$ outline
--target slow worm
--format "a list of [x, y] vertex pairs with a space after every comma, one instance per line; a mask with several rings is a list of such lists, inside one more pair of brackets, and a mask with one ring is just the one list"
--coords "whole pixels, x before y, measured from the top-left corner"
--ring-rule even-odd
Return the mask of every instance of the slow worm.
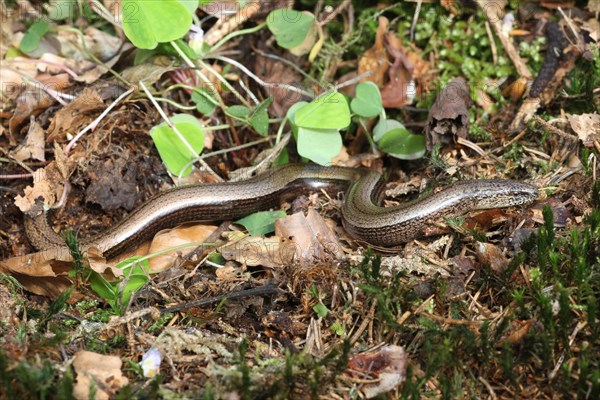
[[[538, 189], [531, 185], [514, 181], [488, 180], [462, 181], [422, 199], [395, 207], [380, 207], [379, 202], [383, 181], [381, 174], [370, 170], [339, 167], [324, 167], [300, 164], [291, 164], [273, 169], [245, 181], [198, 185], [176, 188], [160, 193], [133, 212], [124, 220], [97, 236], [81, 241], [82, 248], [97, 247], [108, 260], [153, 237], [160, 230], [173, 227], [186, 222], [237, 219], [257, 211], [278, 207], [281, 201], [290, 199], [310, 190], [347, 188], [346, 196], [342, 209], [342, 218], [345, 229], [355, 238], [377, 246], [396, 246], [419, 236], [427, 224], [442, 217], [457, 216], [473, 210], [510, 207], [530, 203], [537, 197]], [[35, 217], [25, 217], [25, 225], [27, 234], [32, 244], [40, 250], [65, 247], [64, 239], [49, 226], [46, 214]]]

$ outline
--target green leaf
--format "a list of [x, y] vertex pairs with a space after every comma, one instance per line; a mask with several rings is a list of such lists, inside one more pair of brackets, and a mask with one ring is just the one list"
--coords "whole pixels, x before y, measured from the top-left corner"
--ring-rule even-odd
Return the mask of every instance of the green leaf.
[[416, 135], [411, 133], [404, 128], [396, 128], [384, 134], [378, 144], [380, 149], [394, 157], [405, 160], [413, 160], [423, 157], [426, 151], [425, 144], [425, 137], [422, 135]]
[[303, 43], [311, 27], [315, 22], [315, 17], [307, 13], [289, 9], [278, 9], [271, 12], [267, 18], [267, 25], [269, 29], [275, 37], [278, 45], [284, 48], [289, 49], [296, 47]]
[[351, 107], [354, 112], [360, 116], [368, 118], [372, 118], [380, 114], [383, 110], [381, 94], [376, 84], [372, 82], [363, 82], [356, 86], [356, 97], [351, 102]]
[[202, 126], [196, 118], [188, 114], [178, 114], [171, 117], [171, 120], [178, 130], [191, 146], [195, 153], [191, 153], [189, 148], [185, 145], [177, 134], [164, 122], [159, 125], [152, 128], [150, 134], [158, 150], [164, 164], [171, 174], [186, 176], [191, 173], [192, 167], [188, 166], [183, 173], [181, 173], [184, 167], [190, 163], [203, 149], [204, 145], [204, 131]]
[[191, 98], [196, 105], [197, 110], [204, 115], [211, 115], [215, 111], [216, 107], [216, 100], [215, 100], [211, 90], [210, 90], [205, 87], [196, 87], [192, 93]]
[[148, 273], [149, 269], [149, 263], [147, 260], [137, 261], [142, 257], [135, 256], [119, 262], [116, 266], [118, 268], [123, 268], [124, 278], [120, 281], [118, 286], [120, 290], [119, 304], [122, 306], [127, 306], [132, 295], [143, 286], [149, 279]]
[[193, 15], [196, 11], [198, 7], [199, 3], [199, 1], [197, 0], [177, 0], [184, 5], [190, 14], [191, 15]]
[[318, 164], [326, 166], [331, 164], [331, 160], [340, 153], [342, 146], [342, 139], [340, 134], [336, 129], [322, 130], [315, 129], [299, 128], [298, 133], [297, 150], [300, 155], [309, 159]]
[[49, 31], [49, 23], [43, 19], [40, 19], [32, 24], [27, 31], [23, 37], [18, 48], [25, 53], [28, 53], [36, 50], [45, 34]]
[[339, 336], [343, 336], [345, 332], [345, 331], [343, 327], [340, 323], [336, 322], [330, 326], [330, 329], [334, 332]]
[[384, 134], [394, 129], [400, 128], [406, 130], [403, 124], [398, 121], [391, 119], [380, 119], [376, 125], [373, 130], [373, 138], [376, 142], [380, 140]]
[[295, 124], [299, 127], [317, 129], [343, 129], [349, 126], [350, 122], [350, 111], [345, 97], [340, 92], [333, 92], [316, 99], [307, 105], [299, 109], [295, 113]]
[[243, 121], [246, 121], [246, 117], [250, 114], [251, 110], [247, 107], [240, 105], [233, 105], [235, 106], [228, 107], [225, 111], [227, 114], [237, 119], [239, 119]]
[[247, 216], [235, 222], [246, 228], [250, 236], [254, 236], [263, 235], [274, 232], [274, 225], [275, 221], [286, 216], [286, 212], [279, 210], [274, 211], [267, 211], [257, 212]]
[[126, 35], [136, 47], [146, 49], [153, 49], [160, 43], [172, 41], [183, 37], [188, 31], [192, 23], [192, 16], [184, 4], [177, 0], [148, 1], [138, 0], [122, 0], [121, 4], [123, 20], [123, 28]]
[[263, 101], [254, 109], [250, 115], [250, 124], [260, 135], [264, 136], [268, 136], [269, 117], [267, 109], [272, 102], [272, 98], [270, 97]]
[[326, 306], [321, 303], [317, 303], [314, 307], [313, 305], [313, 309], [319, 318], [324, 318], [327, 316], [328, 310]]
[[291, 106], [288, 110], [286, 114], [286, 116], [290, 122], [291, 128], [294, 137], [296, 141], [298, 137], [298, 127], [296, 124], [295, 119], [297, 110], [301, 109], [301, 108], [310, 103], [303, 101], [299, 101]]
[[51, 20], [56, 21], [61, 21], [74, 16], [76, 9], [77, 4], [71, 0], [58, 0], [50, 2], [48, 12], [48, 16]]

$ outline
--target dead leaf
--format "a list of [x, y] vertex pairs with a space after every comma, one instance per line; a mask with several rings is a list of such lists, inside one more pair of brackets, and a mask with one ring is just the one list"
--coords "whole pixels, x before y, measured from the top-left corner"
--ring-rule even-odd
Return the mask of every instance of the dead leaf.
[[[56, 166], [56, 162], [53, 162], [42, 169], [38, 169], [33, 176], [33, 186], [27, 186], [24, 190], [24, 196], [18, 195], [15, 198], [15, 204], [22, 212], [27, 213], [32, 212], [33, 217], [43, 211], [42, 205], [46, 204], [50, 206], [54, 205], [61, 196], [63, 191], [64, 178]], [[38, 198], [42, 199], [40, 204]]]
[[48, 130], [49, 134], [47, 140], [52, 141], [64, 137], [66, 133], [74, 134], [92, 121], [94, 116], [89, 114], [93, 112], [104, 108], [104, 103], [102, 99], [95, 90], [85, 88], [71, 103], [58, 111], [54, 116]]
[[[291, 68], [284, 63], [264, 56], [257, 57], [254, 71], [263, 81], [271, 83], [278, 83], [297, 87], [301, 87], [302, 83], [302, 77], [299, 72]], [[265, 88], [266, 94], [274, 99], [269, 108], [269, 114], [279, 117], [284, 116], [292, 105], [303, 99], [301, 94], [291, 91], [286, 87], [273, 87]]]
[[475, 248], [477, 257], [480, 262], [485, 265], [489, 265], [491, 269], [495, 272], [499, 273], [504, 271], [508, 265], [509, 261], [498, 246], [490, 243], [477, 242]]
[[161, 75], [179, 68], [172, 66], [168, 66], [158, 65], [150, 63], [145, 63], [125, 68], [120, 75], [127, 81], [132, 82], [136, 82], [143, 81], [147, 83], [153, 83], [160, 79]]
[[573, 216], [570, 212], [561, 201], [553, 197], [547, 199], [543, 200], [537, 202], [530, 208], [533, 213], [532, 220], [541, 224], [545, 223], [544, 222], [543, 213], [543, 209], [546, 205], [550, 206], [551, 210], [553, 214], [553, 222], [556, 227], [565, 227], [569, 222], [573, 220]]
[[465, 138], [468, 136], [469, 116], [468, 109], [472, 104], [466, 80], [462, 76], [451, 81], [446, 88], [440, 92], [430, 110], [426, 127], [427, 149], [431, 150], [435, 144], [440, 143], [447, 144], [451, 142], [457, 137]]
[[567, 118], [573, 131], [577, 134], [585, 147], [594, 147], [594, 142], [600, 140], [600, 115], [595, 113], [593, 114], [568, 115]]
[[72, 268], [71, 263], [72, 259], [70, 253], [62, 249], [52, 249], [35, 253], [28, 255], [15, 257], [0, 261], [0, 273], [11, 275], [19, 281], [26, 290], [35, 294], [52, 298], [56, 298], [65, 290], [72, 286], [73, 282], [68, 277], [68, 273]]
[[395, 32], [387, 32], [384, 41], [387, 52], [394, 60], [388, 71], [388, 81], [381, 91], [382, 103], [385, 108], [399, 108], [407, 104], [410, 104], [417, 94], [417, 80], [423, 76], [429, 68], [429, 65], [416, 53], [405, 48], [402, 44], [400, 39]]
[[234, 260], [244, 265], [251, 266], [260, 266], [268, 268], [274, 268], [289, 265], [293, 262], [296, 249], [293, 244], [278, 237], [269, 237], [271, 238], [246, 236], [238, 241], [226, 245], [219, 248], [221, 255], [227, 260]]
[[11, 152], [12, 156], [19, 161], [24, 161], [30, 159], [45, 161], [45, 133], [43, 128], [36, 122], [32, 121], [29, 126], [29, 130], [25, 139], [22, 144], [18, 146], [15, 150]]
[[[153, 253], [167, 249], [172, 247], [194, 242], [203, 242], [219, 227], [212, 225], [192, 225], [194, 226], [180, 227], [159, 232], [152, 241], [148, 253]], [[183, 249], [171, 251], [149, 259], [150, 271], [154, 272], [158, 271], [162, 271], [172, 266], [178, 257], [187, 255], [195, 249], [195, 245]]]
[[[102, 355], [97, 353], [81, 350], [74, 355], [72, 364], [77, 376], [75, 385], [73, 388], [73, 396], [79, 400], [86, 400], [92, 398], [96, 400], [107, 400], [116, 394], [121, 388], [129, 383], [128, 378], [121, 373], [122, 361], [118, 356]], [[90, 397], [92, 387], [95, 391], [95, 396]]]
[[352, 356], [348, 362], [348, 368], [345, 374], [354, 375], [353, 371], [358, 372], [357, 376], [364, 381], [365, 375], [377, 381], [374, 383], [363, 383], [361, 389], [366, 398], [371, 398], [390, 391], [394, 389], [404, 381], [406, 374], [406, 370], [408, 363], [408, 357], [403, 348], [395, 345], [388, 345], [374, 352], [363, 353]]
[[[600, 38], [600, 22], [598, 19], [592, 18], [583, 23], [581, 27], [581, 29], [586, 31], [589, 32], [589, 35], [592, 40], [596, 42], [599, 42]], [[596, 4], [600, 4], [597, 0]], [[591, 0], [590, 3], [591, 5]]]
[[[10, 132], [15, 133], [24, 122], [29, 120], [32, 115], [36, 116], [56, 102], [51, 96], [37, 84], [25, 85], [17, 87], [18, 96], [16, 102], [16, 107], [12, 117], [9, 123]], [[50, 76], [46, 74], [40, 74], [35, 77], [39, 83], [45, 88], [50, 88], [55, 91], [60, 92], [69, 86], [69, 77], [67, 73]]]
[[326, 260], [333, 261], [339, 261], [345, 256], [341, 245], [337, 237], [327, 225], [324, 219], [314, 209], [310, 208], [306, 217], [302, 212], [299, 212], [287, 217], [280, 219], [275, 222], [275, 234], [284, 240], [286, 239], [291, 241], [295, 248], [295, 259], [301, 265], [309, 265], [322, 262]]
[[533, 320], [514, 320], [511, 324], [505, 335], [499, 340], [498, 345], [501, 346], [505, 343], [514, 344], [520, 343], [527, 334], [537, 323]]
[[379, 87], [383, 86], [385, 75], [388, 69], [388, 56], [384, 44], [384, 36], [388, 30], [389, 24], [389, 20], [382, 16], [378, 19], [379, 23], [376, 35], [375, 43], [373, 47], [364, 52], [358, 63], [358, 75], [362, 74], [368, 71], [371, 71], [371, 75], [363, 79], [362, 81], [370, 81], [376, 83]]

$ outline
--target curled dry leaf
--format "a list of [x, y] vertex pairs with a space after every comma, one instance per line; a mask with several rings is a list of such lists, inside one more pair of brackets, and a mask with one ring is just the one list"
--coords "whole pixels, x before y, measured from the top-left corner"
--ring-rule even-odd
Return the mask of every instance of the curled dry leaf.
[[375, 352], [363, 353], [352, 356], [348, 362], [348, 369], [345, 374], [354, 375], [354, 371], [358, 372], [357, 377], [364, 380], [365, 375], [377, 381], [374, 383], [362, 384], [361, 390], [364, 394], [366, 398], [372, 398], [378, 395], [391, 391], [402, 383], [405, 378], [408, 361], [408, 357], [403, 348], [395, 345], [388, 345]]
[[226, 260], [233, 260], [248, 266], [260, 266], [270, 268], [275, 268], [290, 264], [294, 261], [295, 247], [292, 243], [275, 236], [270, 238], [245, 236], [238, 241], [230, 243], [224, 246], [220, 247], [219, 251]]
[[33, 121], [29, 126], [29, 130], [25, 139], [11, 154], [14, 158], [20, 161], [24, 161], [30, 159], [45, 161], [45, 134], [44, 130], [37, 122]]
[[104, 108], [104, 103], [102, 99], [96, 91], [92, 89], [84, 89], [72, 102], [58, 111], [54, 116], [48, 129], [48, 141], [52, 141], [64, 137], [67, 133], [74, 134], [94, 120], [93, 112]]
[[115, 395], [121, 388], [129, 383], [128, 378], [121, 373], [122, 361], [118, 356], [103, 355], [96, 353], [82, 350], [75, 353], [73, 360], [73, 366], [77, 376], [75, 385], [73, 388], [73, 396], [79, 400], [86, 400], [90, 398], [92, 386], [95, 391], [94, 399], [99, 400], [107, 400]]
[[[217, 228], [217, 226], [211, 225], [195, 225], [180, 227], [159, 232], [152, 241], [148, 253], [153, 253], [177, 246], [195, 242], [204, 242]], [[185, 256], [194, 250], [196, 246], [191, 246], [183, 249], [171, 251], [149, 259], [150, 271], [154, 272], [164, 270], [170, 267], [180, 255]]]
[[269, 113], [278, 117], [284, 117], [291, 106], [299, 101], [303, 100], [302, 95], [292, 91], [282, 85], [281, 84], [290, 85], [297, 87], [301, 87], [302, 83], [302, 77], [299, 72], [291, 68], [284, 63], [280, 61], [262, 56], [256, 58], [255, 72], [263, 81], [272, 83], [276, 82], [281, 85], [274, 87], [265, 88], [266, 94], [273, 97], [273, 101], [269, 108]]
[[475, 248], [477, 257], [480, 262], [485, 265], [489, 265], [491, 269], [495, 272], [499, 273], [504, 271], [508, 265], [509, 261], [500, 248], [491, 243], [477, 242]]
[[570, 125], [573, 130], [578, 136], [582, 143], [586, 147], [594, 147], [594, 142], [600, 140], [600, 115], [595, 113], [593, 114], [569, 115], [567, 117]]
[[552, 197], [545, 200], [540, 201], [534, 204], [531, 208], [533, 215], [532, 219], [536, 222], [542, 224], [544, 223], [543, 213], [543, 209], [546, 205], [550, 206], [551, 210], [553, 214], [554, 225], [557, 227], [565, 227], [569, 222], [573, 221], [573, 217], [571, 213], [560, 200]]
[[328, 227], [324, 219], [315, 210], [310, 208], [306, 217], [301, 211], [285, 218], [280, 219], [275, 222], [275, 234], [284, 240], [289, 240], [295, 249], [295, 260], [301, 265], [309, 265], [326, 261], [340, 261], [344, 256], [342, 247], [333, 231]]
[[457, 137], [466, 138], [468, 134], [469, 118], [469, 114], [468, 110], [472, 103], [466, 80], [461, 77], [452, 80], [439, 94], [429, 112], [426, 128], [427, 149], [430, 150], [438, 143], [447, 144], [453, 141]]
[[54, 249], [23, 256], [19, 256], [0, 261], [0, 273], [10, 275], [16, 278], [26, 290], [35, 294], [52, 298], [58, 297], [62, 292], [70, 287], [73, 283], [68, 277], [68, 273], [72, 267], [72, 258], [68, 251]]
[[532, 320], [516, 320], [512, 322], [512, 323], [506, 334], [499, 340], [498, 345], [501, 346], [505, 343], [513, 344], [517, 344], [521, 342], [525, 336], [530, 331], [532, 327], [536, 326], [536, 321]]
[[43, 168], [36, 171], [33, 176], [33, 186], [27, 186], [24, 190], [24, 196], [17, 195], [15, 199], [15, 204], [22, 212], [32, 214], [33, 216], [37, 215], [43, 211], [43, 205], [46, 204], [50, 206], [54, 205], [60, 198], [63, 192], [64, 176], [61, 171], [57, 168], [58, 162], [56, 161]]
[[37, 81], [43, 86], [37, 85], [33, 86], [27, 85], [20, 85], [16, 88], [14, 93], [19, 93], [16, 102], [16, 107], [10, 120], [9, 125], [10, 132], [16, 132], [24, 122], [29, 120], [32, 115], [36, 116], [54, 103], [55, 99], [50, 96], [42, 87], [60, 92], [69, 86], [69, 76], [65, 73], [51, 76], [44, 74], [36, 76]]
[[417, 94], [417, 81], [429, 70], [429, 64], [424, 61], [419, 55], [403, 46], [400, 39], [395, 32], [387, 32], [384, 41], [387, 51], [394, 60], [388, 71], [388, 81], [381, 91], [382, 103], [385, 108], [398, 108], [411, 103], [413, 99]]
[[379, 23], [376, 35], [375, 43], [373, 47], [363, 53], [358, 63], [358, 75], [362, 74], [368, 71], [371, 71], [371, 75], [363, 79], [363, 81], [370, 81], [376, 83], [379, 87], [383, 86], [385, 75], [388, 69], [388, 56], [384, 44], [384, 38], [389, 26], [389, 20], [382, 16], [379, 19]]

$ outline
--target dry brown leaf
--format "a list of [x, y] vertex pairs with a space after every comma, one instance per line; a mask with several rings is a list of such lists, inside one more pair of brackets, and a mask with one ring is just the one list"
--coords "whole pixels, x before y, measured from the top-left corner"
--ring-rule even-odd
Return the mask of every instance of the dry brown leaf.
[[573, 217], [571, 213], [559, 199], [552, 197], [547, 199], [536, 202], [531, 208], [531, 210], [533, 213], [532, 220], [538, 223], [544, 224], [543, 209], [546, 205], [550, 206], [551, 210], [553, 214], [553, 222], [555, 226], [560, 227], [565, 227], [569, 222], [573, 220]]
[[[600, 42], [600, 22], [598, 19], [592, 18], [584, 22], [582, 26], [582, 30], [588, 31], [589, 33], [590, 38], [596, 42]], [[596, 3], [600, 4], [600, 1]]]
[[521, 342], [525, 336], [537, 323], [533, 320], [517, 320], [513, 321], [505, 336], [500, 339], [498, 344], [501, 346], [505, 343], [513, 344], [517, 344]]
[[72, 364], [77, 376], [75, 385], [73, 388], [73, 396], [79, 400], [86, 400], [90, 398], [90, 391], [93, 386], [96, 395], [92, 398], [96, 400], [107, 400], [116, 394], [120, 388], [128, 384], [128, 378], [121, 373], [122, 361], [118, 356], [103, 355], [96, 353], [83, 350], [79, 350], [74, 356]]
[[383, 86], [385, 75], [388, 69], [388, 56], [384, 44], [384, 35], [387, 33], [389, 25], [389, 20], [382, 16], [379, 19], [379, 23], [376, 35], [375, 43], [373, 47], [364, 52], [359, 60], [358, 67], [358, 71], [359, 75], [369, 71], [373, 73], [367, 77], [361, 81], [372, 81], [380, 87]]
[[[192, 225], [194, 226], [180, 227], [159, 232], [154, 238], [150, 246], [149, 253], [153, 253], [173, 247], [194, 242], [203, 242], [219, 227], [212, 225]], [[174, 264], [179, 255], [184, 256], [195, 250], [195, 246], [191, 246], [183, 249], [170, 251], [170, 252], [154, 257], [149, 260], [150, 271], [155, 272], [165, 270]]]
[[227, 260], [234, 260], [244, 265], [251, 266], [261, 266], [269, 268], [275, 268], [290, 264], [293, 262], [296, 249], [292, 243], [275, 236], [270, 238], [245, 236], [238, 241], [226, 245], [219, 248], [221, 255]]
[[136, 82], [143, 81], [147, 83], [153, 83], [159, 79], [164, 74], [179, 68], [172, 66], [165, 66], [148, 63], [144, 63], [142, 64], [136, 65], [126, 68], [122, 71], [121, 76], [127, 81], [132, 82]]
[[20, 161], [24, 161], [30, 159], [45, 161], [45, 134], [44, 130], [37, 122], [33, 121], [29, 126], [29, 130], [25, 139], [11, 154], [14, 158]]
[[595, 13], [600, 13], [600, 1], [596, 0], [588, 0], [587, 8], [590, 12]]
[[500, 248], [490, 243], [477, 242], [477, 245], [475, 246], [476, 254], [478, 259], [482, 264], [487, 265], [495, 272], [499, 273], [504, 271], [508, 265], [509, 261]]
[[[363, 353], [352, 356], [348, 362], [348, 369], [345, 374], [354, 375], [364, 380], [366, 375], [375, 381], [375, 383], [366, 383], [362, 385], [361, 390], [364, 394], [366, 398], [371, 398], [390, 391], [400, 385], [405, 379], [408, 362], [408, 356], [402, 347], [394, 345], [388, 345], [374, 352]], [[355, 375], [353, 371], [359, 372]]]
[[[19, 85], [16, 90], [16, 93], [19, 93], [16, 102], [16, 107], [10, 120], [9, 125], [10, 132], [16, 132], [24, 122], [29, 120], [32, 115], [36, 116], [54, 103], [55, 99], [53, 98], [36, 83], [35, 85]], [[35, 77], [39, 83], [45, 88], [49, 88], [55, 91], [60, 92], [69, 86], [69, 77], [67, 73], [50, 76], [46, 74], [40, 74]]]
[[26, 290], [39, 295], [55, 298], [61, 293], [73, 285], [73, 283], [68, 277], [68, 273], [71, 269], [71, 264], [72, 258], [68, 251], [60, 249], [52, 249], [24, 256], [15, 257], [0, 261], [0, 273], [4, 273], [12, 276], [18, 280]]
[[290, 240], [295, 247], [295, 259], [301, 265], [310, 265], [328, 260], [339, 261], [344, 257], [343, 249], [337, 237], [327, 225], [324, 219], [311, 207], [306, 218], [302, 212], [296, 213], [290, 216], [280, 219], [275, 222], [275, 233], [279, 238]]
[[[61, 196], [63, 191], [64, 178], [56, 167], [56, 161], [42, 169], [38, 169], [33, 176], [33, 186], [27, 186], [24, 190], [24, 196], [17, 195], [15, 199], [15, 204], [22, 212], [26, 213], [33, 212], [33, 216], [44, 210], [42, 206], [44, 203], [50, 206], [54, 205]], [[41, 197], [44, 200], [40, 203], [38, 199]]]
[[[256, 60], [254, 71], [260, 78], [266, 82], [273, 83], [278, 83], [287, 85], [291, 85], [295, 87], [300, 87], [302, 83], [302, 77], [299, 72], [280, 61], [259, 55]], [[272, 97], [273, 101], [269, 108], [269, 113], [278, 117], [284, 116], [289, 108], [294, 104], [302, 99], [302, 95], [291, 91], [284, 87], [270, 87], [265, 89], [267, 95]]]
[[585, 147], [594, 147], [594, 142], [600, 139], [600, 114], [582, 114], [580, 115], [568, 115], [567, 117], [572, 129], [579, 137]]
[[52, 141], [62, 137], [67, 133], [74, 134], [92, 121], [94, 117], [91, 113], [104, 108], [104, 103], [102, 99], [95, 90], [86, 88], [70, 103], [58, 111], [54, 116], [48, 130], [48, 141]]
[[431, 150], [435, 144], [439, 143], [446, 144], [450, 143], [457, 137], [466, 138], [468, 134], [469, 118], [469, 114], [468, 110], [472, 103], [469, 92], [466, 80], [461, 77], [452, 80], [438, 95], [434, 104], [430, 109], [426, 127], [427, 150]]

